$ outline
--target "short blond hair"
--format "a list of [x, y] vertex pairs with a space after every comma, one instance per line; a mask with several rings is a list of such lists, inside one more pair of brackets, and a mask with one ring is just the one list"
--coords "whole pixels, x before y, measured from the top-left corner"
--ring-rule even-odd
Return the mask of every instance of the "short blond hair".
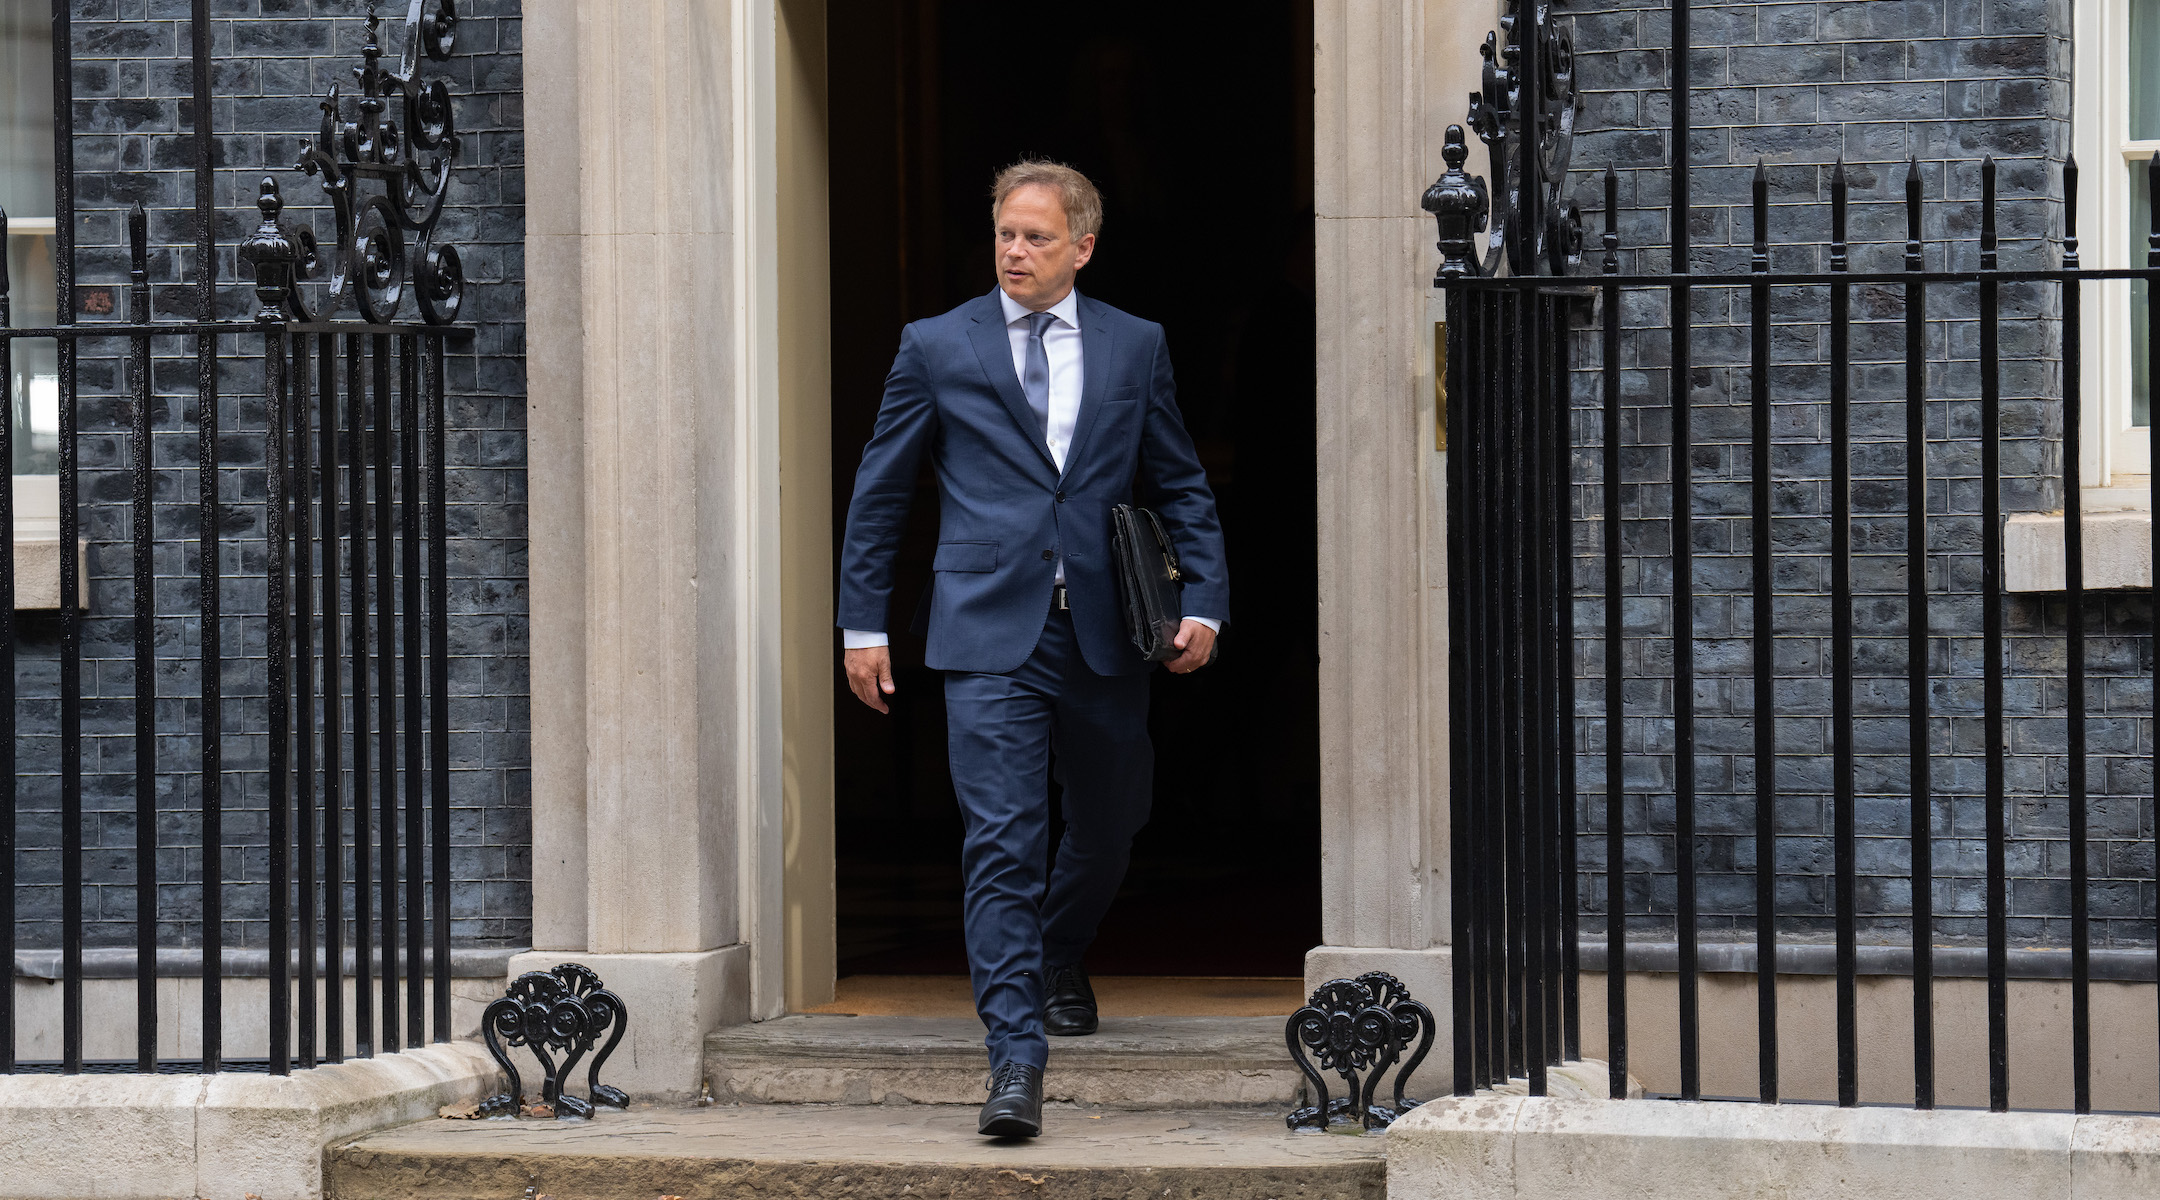
[[1070, 166], [1053, 161], [1029, 159], [1015, 163], [1001, 170], [994, 179], [992, 218], [995, 226], [1007, 196], [1021, 186], [1038, 185], [1050, 188], [1057, 193], [1068, 221], [1070, 237], [1074, 242], [1099, 233], [1102, 222], [1102, 203], [1099, 191], [1085, 175]]

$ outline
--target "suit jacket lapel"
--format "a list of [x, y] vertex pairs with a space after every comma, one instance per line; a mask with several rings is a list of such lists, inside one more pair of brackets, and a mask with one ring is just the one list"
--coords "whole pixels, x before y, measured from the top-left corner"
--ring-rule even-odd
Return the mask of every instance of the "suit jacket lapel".
[[1083, 455], [1106, 393], [1112, 372], [1114, 331], [1103, 309], [1082, 295], [1080, 301], [1083, 388], [1073, 441], [1066, 458], [1066, 473], [1070, 473]]
[[977, 310], [970, 328], [970, 340], [992, 385], [1020, 428], [1023, 437], [1032, 445], [1054, 472], [1057, 466], [1037, 428], [1037, 420], [1027, 401], [1012, 361], [1010, 340], [1002, 318], [1003, 309], [994, 290]]

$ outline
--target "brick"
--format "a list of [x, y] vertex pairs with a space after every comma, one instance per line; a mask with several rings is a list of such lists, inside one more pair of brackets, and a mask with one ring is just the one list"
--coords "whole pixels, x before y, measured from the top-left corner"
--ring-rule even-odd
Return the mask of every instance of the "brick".
[[[488, 924], [458, 926], [460, 934], [529, 939], [529, 883], [500, 876], [530, 873], [523, 561], [523, 446], [521, 132], [514, 128], [522, 62], [492, 21], [470, 21], [469, 45], [494, 44], [485, 64], [447, 63], [453, 77], [482, 80], [491, 93], [457, 98], [467, 155], [488, 159], [460, 172], [453, 198], [472, 239], [459, 247], [476, 270], [472, 309], [495, 314], [485, 336], [453, 354], [451, 419], [459, 436], [487, 449], [452, 466], [451, 489], [484, 515], [458, 524], [449, 554], [460, 595], [476, 600], [485, 620], [451, 622], [452, 654], [485, 659], [492, 704], [479, 712], [453, 706], [452, 722], [473, 766], [457, 773], [456, 791], [489, 797], [494, 819], [460, 826], [455, 839], [491, 853], [459, 858], [497, 874], [459, 885], [499, 890]], [[150, 208], [153, 297], [160, 316], [193, 316], [193, 148], [188, 63], [177, 59], [187, 10], [184, 0], [154, 0], [147, 21], [140, 5], [77, 4], [74, 24], [79, 265], [85, 283], [121, 276], [124, 208], [139, 199]], [[87, 343], [83, 362], [81, 528], [92, 540], [85, 590], [94, 608], [83, 629], [86, 840], [98, 849], [86, 863], [86, 942], [127, 944], [133, 937], [133, 674], [128, 571], [127, 404], [104, 395], [123, 386], [117, 351]], [[321, 218], [318, 189], [288, 166], [319, 117], [315, 95], [355, 61], [358, 19], [315, 16], [306, 3], [270, 3], [254, 11], [222, 12], [214, 66], [222, 314], [253, 311], [234, 248], [253, 224], [254, 181], [269, 172], [284, 180], [290, 220]], [[265, 678], [259, 614], [263, 602], [262, 503], [260, 366], [251, 349], [221, 364], [225, 645], [224, 828], [228, 943], [261, 945], [267, 932], [265, 740], [259, 734]], [[200, 631], [186, 613], [195, 606], [194, 499], [194, 365], [183, 347], [154, 363], [159, 466], [177, 468], [158, 477], [159, 708], [159, 936], [174, 945], [199, 940], [200, 905], [198, 684]], [[24, 945], [51, 945], [57, 933], [58, 642], [30, 619], [18, 639], [21, 870], [18, 934]]]
[[[1780, 269], [1821, 270], [1827, 262], [1829, 163], [1846, 158], [1855, 270], [1903, 269], [1905, 158], [1921, 159], [1927, 265], [1976, 267], [1978, 160], [1996, 156], [2004, 265], [2050, 265], [2068, 101], [2065, 8], [2033, 0], [1846, 0], [1725, 6], [1695, 22], [1697, 64], [1723, 53], [1690, 96], [1697, 271], [1745, 271], [1753, 162], [1772, 163], [1771, 259]], [[1702, 919], [1706, 929], [1746, 928], [1752, 882], [1727, 873], [1751, 862], [1753, 659], [1748, 591], [1753, 577], [1745, 293], [1698, 286], [1692, 306], [1694, 614]], [[1826, 300], [1823, 289], [1778, 288], [1773, 295], [1773, 537], [1778, 639], [1774, 653], [1781, 907], [1789, 914], [1828, 912], [1827, 795], [1831, 782]], [[1906, 551], [1903, 289], [1856, 287], [1850, 340], [1856, 749], [1865, 936], [1898, 937], [1907, 906]], [[1982, 770], [1977, 326], [1972, 288], [1934, 288], [1927, 339], [1930, 627], [1931, 779], [1938, 832], [1936, 898], [1944, 938], [1978, 935]], [[1671, 807], [1670, 472], [1665, 294], [1648, 289], [1623, 300], [1623, 528], [1628, 788], [1653, 802], [1637, 827], [1664, 831], [1664, 850], [1631, 852], [1630, 926], [1670, 936]], [[2088, 600], [2088, 750], [2095, 889], [2109, 889], [2111, 920], [2098, 937], [2150, 945], [2150, 931], [2121, 923], [2153, 907], [2149, 838], [2153, 693], [2149, 595], [2109, 595]], [[2014, 597], [2006, 605], [2007, 781], [2019, 807], [2014, 938], [2064, 937], [2066, 733], [2061, 605]], [[1670, 110], [1659, 46], [1669, 35], [1661, 12], [1599, 16], [1626, 40], [1576, 39], [1582, 77], [1600, 91], [1578, 120], [1577, 167], [1598, 172], [1616, 149], [1630, 270], [1661, 271], [1670, 187], [1659, 141]], [[2060, 309], [2050, 288], [2003, 288], [2001, 499], [2010, 512], [2060, 506]], [[1603, 427], [1581, 423], [1576, 452], [1589, 465]], [[1602, 401], [1594, 376], [1573, 391], [1586, 406]], [[1595, 339], [1586, 337], [1580, 362], [1595, 370]], [[1828, 930], [1792, 914], [1790, 932]]]

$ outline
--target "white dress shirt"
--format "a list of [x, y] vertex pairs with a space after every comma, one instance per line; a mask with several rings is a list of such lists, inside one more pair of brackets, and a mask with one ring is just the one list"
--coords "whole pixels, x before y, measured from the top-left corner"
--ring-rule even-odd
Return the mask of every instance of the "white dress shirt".
[[[1044, 331], [1043, 340], [1049, 371], [1047, 449], [1062, 474], [1076, 429], [1084, 381], [1084, 366], [1076, 289], [1045, 311], [1055, 318]], [[999, 290], [1016, 377], [1025, 379], [1030, 310]], [[843, 630], [843, 647], [850, 650], [887, 645], [890, 638], [884, 632]], [[1219, 632], [1220, 622], [1211, 618], [1187, 617]], [[1055, 583], [1065, 583], [1062, 558], [1057, 561]]]

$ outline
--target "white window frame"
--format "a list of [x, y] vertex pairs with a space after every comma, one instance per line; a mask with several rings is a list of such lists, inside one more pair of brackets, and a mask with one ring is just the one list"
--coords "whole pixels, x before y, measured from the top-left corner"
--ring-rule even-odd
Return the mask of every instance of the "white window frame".
[[[2131, 244], [2130, 170], [2141, 169], [2160, 147], [2160, 140], [2131, 141], [2128, 134], [2130, 68], [2128, 44], [2129, 0], [2078, 0], [2074, 14], [2073, 144], [2080, 170], [2079, 227], [2082, 262], [2088, 267], [2117, 268], [2143, 264], [2142, 247]], [[2129, 282], [2110, 281], [2084, 285], [2086, 328], [2083, 343], [2083, 401], [2081, 475], [2088, 489], [2148, 487], [2152, 468], [2147, 427], [2132, 425], [2132, 375]]]

